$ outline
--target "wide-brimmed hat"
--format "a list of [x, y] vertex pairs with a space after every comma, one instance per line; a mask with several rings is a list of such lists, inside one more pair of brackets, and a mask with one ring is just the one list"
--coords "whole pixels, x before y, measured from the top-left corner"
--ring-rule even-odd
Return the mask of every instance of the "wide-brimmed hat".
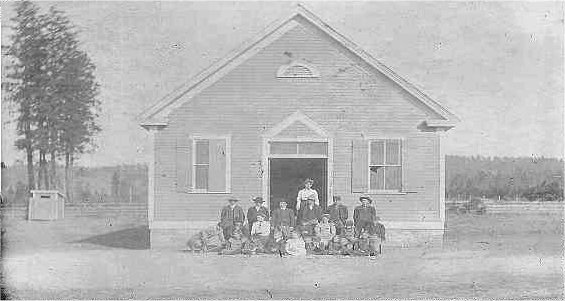
[[363, 196], [359, 198], [359, 201], [367, 200], [369, 203], [372, 203], [372, 199], [368, 197], [364, 196]]
[[255, 203], [264, 203], [264, 201], [262, 197], [255, 197], [251, 200]]

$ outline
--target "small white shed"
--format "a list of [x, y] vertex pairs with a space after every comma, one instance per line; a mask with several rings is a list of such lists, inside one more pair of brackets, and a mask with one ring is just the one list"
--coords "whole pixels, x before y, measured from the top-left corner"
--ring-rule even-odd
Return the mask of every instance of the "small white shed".
[[64, 197], [59, 191], [55, 190], [31, 190], [32, 196], [29, 201], [28, 212], [28, 220], [55, 220], [64, 218], [64, 205], [65, 207]]

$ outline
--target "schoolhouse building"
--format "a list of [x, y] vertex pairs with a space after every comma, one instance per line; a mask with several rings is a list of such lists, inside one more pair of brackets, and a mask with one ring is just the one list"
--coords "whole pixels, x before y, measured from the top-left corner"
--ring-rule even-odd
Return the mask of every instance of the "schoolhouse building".
[[360, 196], [369, 196], [387, 230], [388, 241], [392, 244], [416, 244], [435, 241], [443, 236], [445, 223], [445, 187], [443, 135], [459, 121], [455, 115], [329, 26], [311, 12], [300, 6], [292, 14], [269, 27], [257, 37], [212, 66], [144, 112], [141, 125], [149, 132], [152, 146], [149, 168], [148, 211], [151, 247], [181, 249], [191, 233], [218, 222], [220, 210], [228, 198], [238, 198], [244, 210], [253, 205], [251, 197], [262, 196], [268, 208], [276, 208], [281, 198], [293, 202], [305, 178], [312, 178], [322, 207], [328, 206], [333, 196], [340, 196], [349, 208], [351, 217]]

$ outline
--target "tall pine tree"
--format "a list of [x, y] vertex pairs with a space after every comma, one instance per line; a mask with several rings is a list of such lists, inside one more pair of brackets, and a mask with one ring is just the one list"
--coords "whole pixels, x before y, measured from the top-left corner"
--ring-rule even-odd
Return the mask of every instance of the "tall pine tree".
[[[29, 135], [25, 137], [25, 131], [18, 131], [23, 137], [19, 145], [29, 147], [33, 161], [33, 151], [37, 150], [39, 157], [38, 183], [40, 187], [49, 188], [55, 186], [57, 160], [63, 158], [65, 165], [65, 187], [67, 198], [71, 200], [72, 167], [76, 158], [88, 150], [92, 143], [92, 137], [101, 129], [95, 121], [100, 104], [97, 98], [99, 88], [94, 75], [95, 68], [87, 53], [80, 49], [77, 31], [63, 12], [52, 6], [47, 14], [39, 15], [37, 7], [32, 3], [25, 1], [18, 4], [16, 22], [16, 33], [13, 38], [12, 53], [18, 61], [18, 67], [13, 75], [19, 83], [13, 99], [19, 104], [19, 119], [29, 120]], [[35, 88], [33, 97], [24, 98], [29, 86]], [[26, 25], [31, 23], [24, 16], [33, 15], [37, 20], [32, 26]], [[30, 70], [28, 78], [22, 70]], [[28, 158], [28, 165], [33, 166], [32, 162]], [[25, 52], [34, 47], [35, 51]], [[32, 105], [24, 106], [28, 101]]]

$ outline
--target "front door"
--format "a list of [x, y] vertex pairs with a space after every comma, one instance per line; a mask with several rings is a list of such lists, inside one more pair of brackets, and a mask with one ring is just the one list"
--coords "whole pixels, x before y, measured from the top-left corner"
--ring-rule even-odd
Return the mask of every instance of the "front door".
[[296, 211], [296, 200], [299, 190], [303, 188], [305, 179], [310, 178], [314, 180], [313, 188], [318, 192], [321, 207], [325, 209], [327, 205], [327, 158], [269, 158], [270, 182], [270, 205], [271, 211], [279, 207], [279, 201], [284, 198], [288, 203], [288, 207]]

